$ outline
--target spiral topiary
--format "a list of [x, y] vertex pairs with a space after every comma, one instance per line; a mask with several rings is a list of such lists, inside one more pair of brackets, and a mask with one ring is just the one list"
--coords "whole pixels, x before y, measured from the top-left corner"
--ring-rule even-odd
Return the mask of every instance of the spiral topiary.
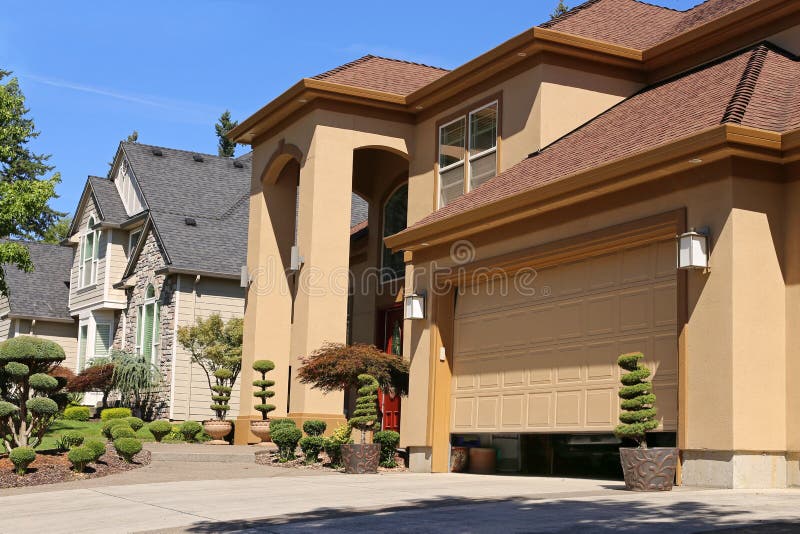
[[172, 430], [172, 426], [170, 422], [165, 420], [159, 420], [151, 422], [148, 426], [148, 429], [153, 436], [156, 442], [161, 442], [163, 438], [169, 434]]
[[274, 362], [267, 360], [256, 360], [253, 364], [253, 369], [261, 374], [261, 379], [253, 381], [253, 386], [261, 389], [252, 394], [261, 402], [253, 407], [262, 414], [262, 420], [268, 420], [268, 413], [277, 409], [274, 405], [265, 403], [265, 400], [274, 396], [275, 392], [269, 388], [275, 385], [275, 381], [266, 379], [266, 374], [275, 368]]
[[377, 393], [379, 385], [376, 379], [370, 375], [366, 374], [362, 374], [358, 376], [359, 383], [358, 396], [353, 416], [349, 421], [351, 426], [361, 431], [361, 442], [363, 445], [366, 441], [366, 432], [373, 429], [374, 425], [377, 420]]
[[622, 400], [620, 406], [622, 410], [619, 417], [621, 424], [615, 428], [614, 433], [620, 439], [626, 438], [635, 440], [640, 448], [647, 448], [646, 433], [656, 429], [659, 424], [656, 418], [657, 412], [655, 407], [656, 397], [652, 392], [652, 383], [646, 380], [651, 374], [649, 369], [640, 363], [645, 356], [641, 353], [631, 353], [621, 355], [616, 363], [628, 373], [622, 375], [621, 380], [622, 386], [618, 394]]

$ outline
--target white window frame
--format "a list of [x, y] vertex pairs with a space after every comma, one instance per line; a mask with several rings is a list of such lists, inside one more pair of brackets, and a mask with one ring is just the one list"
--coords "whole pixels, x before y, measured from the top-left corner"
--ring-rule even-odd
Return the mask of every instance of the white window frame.
[[151, 362], [157, 364], [158, 353], [157, 349], [160, 344], [160, 312], [160, 305], [158, 296], [155, 291], [155, 284], [148, 284], [148, 287], [152, 286], [154, 290], [154, 296], [144, 300], [142, 304], [137, 307], [137, 326], [136, 355], [143, 355], [143, 348], [145, 337], [144, 313], [147, 306], [153, 306], [152, 343], [150, 356]]
[[[500, 125], [500, 109], [499, 99], [495, 99], [463, 114], [446, 123], [439, 126], [437, 134], [437, 185], [436, 189], [437, 209], [442, 208], [441, 181], [441, 174], [460, 166], [464, 166], [462, 195], [471, 191], [472, 162], [497, 152], [498, 142], [496, 141], [493, 147], [471, 156], [470, 153], [471, 131], [471, 119], [473, 115], [487, 108], [495, 106], [497, 110], [496, 121], [497, 137], [499, 137]], [[441, 135], [444, 128], [463, 120], [465, 121], [464, 158], [459, 161], [443, 167], [438, 167], [441, 160]], [[496, 159], [495, 166], [495, 176], [499, 163]]]
[[[99, 257], [100, 238], [101, 232], [96, 229], [92, 229], [93, 223], [96, 219], [94, 214], [90, 214], [86, 228], [81, 239], [81, 243], [79, 259], [79, 287], [83, 288], [92, 286], [97, 284], [97, 269]], [[93, 249], [91, 253], [91, 259], [89, 279], [87, 282], [85, 278], [86, 267], [85, 252], [89, 235], [92, 235]]]
[[[129, 258], [133, 251], [133, 247], [137, 244], [139, 239], [141, 239], [143, 231], [143, 228], [138, 228], [131, 231], [128, 236], [128, 254]], [[136, 243], [133, 242], [133, 236], [139, 234]]]
[[[90, 323], [88, 322], [84, 322], [79, 324], [76, 368], [76, 373], [78, 373], [86, 367], [87, 361], [87, 356], [89, 352]], [[81, 350], [81, 338], [83, 329], [86, 329], [86, 335], [83, 341], [83, 350]]]

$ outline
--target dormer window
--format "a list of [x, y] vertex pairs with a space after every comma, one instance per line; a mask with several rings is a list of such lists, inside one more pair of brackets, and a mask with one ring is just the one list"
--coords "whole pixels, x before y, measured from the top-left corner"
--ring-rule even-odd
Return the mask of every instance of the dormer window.
[[439, 147], [438, 151], [439, 209], [460, 196], [476, 188], [497, 173], [498, 101], [494, 101], [446, 123], [439, 128]]
[[99, 256], [99, 247], [100, 231], [93, 228], [95, 224], [94, 216], [90, 216], [87, 223], [82, 240], [79, 270], [80, 287], [85, 287], [96, 284], [97, 272], [97, 267]]

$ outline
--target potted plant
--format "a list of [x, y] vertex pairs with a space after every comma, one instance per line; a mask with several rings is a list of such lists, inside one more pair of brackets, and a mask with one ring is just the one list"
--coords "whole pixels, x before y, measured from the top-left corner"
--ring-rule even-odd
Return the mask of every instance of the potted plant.
[[646, 433], [658, 427], [655, 404], [656, 398], [652, 391], [652, 383], [646, 380], [650, 375], [650, 370], [640, 363], [644, 355], [638, 352], [620, 355], [617, 364], [627, 372], [621, 376], [622, 386], [619, 391], [622, 411], [619, 417], [621, 424], [617, 426], [614, 432], [618, 438], [634, 440], [639, 446], [634, 448], [620, 447], [620, 457], [627, 489], [635, 491], [668, 491], [672, 489], [676, 469], [678, 453], [677, 448], [647, 448]]
[[352, 427], [361, 431], [361, 442], [341, 445], [342, 460], [344, 464], [346, 473], [355, 474], [377, 473], [381, 447], [379, 443], [366, 443], [366, 432], [374, 429], [377, 418], [377, 393], [379, 385], [375, 378], [367, 374], [360, 374], [358, 378], [359, 384], [358, 397], [353, 415], [349, 422]]
[[232, 423], [224, 418], [230, 409], [229, 402], [232, 391], [241, 369], [242, 342], [243, 336], [243, 320], [237, 317], [224, 323], [219, 314], [214, 314], [205, 319], [198, 319], [194, 326], [179, 327], [178, 332], [178, 341], [191, 355], [192, 362], [198, 365], [206, 374], [213, 402], [211, 408], [217, 418], [202, 422], [207, 434], [213, 438], [208, 444], [220, 445], [227, 444], [223, 439], [232, 430]]
[[266, 399], [271, 398], [275, 395], [275, 391], [268, 389], [275, 385], [275, 381], [266, 379], [266, 374], [275, 368], [274, 362], [267, 360], [256, 360], [253, 364], [253, 369], [261, 374], [261, 379], [253, 381], [253, 386], [260, 389], [252, 394], [261, 402], [253, 407], [262, 414], [262, 419], [251, 421], [251, 432], [261, 439], [261, 443], [266, 445], [270, 440], [270, 422], [268, 414], [276, 408], [274, 405], [265, 403]]

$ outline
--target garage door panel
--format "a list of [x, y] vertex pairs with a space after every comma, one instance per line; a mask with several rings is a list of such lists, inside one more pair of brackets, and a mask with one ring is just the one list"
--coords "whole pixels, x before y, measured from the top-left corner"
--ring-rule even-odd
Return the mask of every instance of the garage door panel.
[[538, 273], [553, 286], [550, 298], [509, 298], [504, 302], [487, 297], [494, 309], [482, 305], [479, 287], [471, 300], [458, 299], [456, 309], [453, 393], [453, 429], [461, 431], [610, 431], [617, 425], [619, 410], [618, 392], [620, 369], [615, 363], [620, 353], [643, 352], [651, 371], [665, 430], [674, 430], [677, 425], [677, 302], [674, 242], [651, 245], [548, 269]]

